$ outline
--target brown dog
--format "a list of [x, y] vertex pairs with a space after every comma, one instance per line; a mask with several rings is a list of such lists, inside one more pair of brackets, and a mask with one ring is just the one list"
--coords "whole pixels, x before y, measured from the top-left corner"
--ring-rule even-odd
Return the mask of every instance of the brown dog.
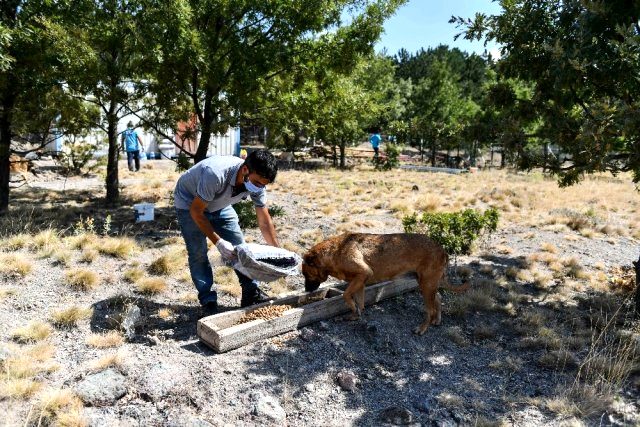
[[[346, 233], [328, 239], [312, 247], [304, 256], [302, 271], [305, 278], [305, 290], [310, 291], [316, 290], [330, 275], [338, 279], [347, 281], [348, 285], [343, 296], [353, 313], [351, 318], [357, 320], [364, 308], [364, 289], [365, 285], [388, 280], [405, 273], [413, 272], [417, 273], [417, 278], [425, 305], [425, 321], [413, 331], [420, 335], [424, 334], [430, 325], [439, 325], [441, 321], [441, 304], [438, 289], [439, 283], [444, 276], [449, 258], [441, 245], [420, 234], [378, 234]], [[443, 287], [459, 292], [468, 289], [468, 284], [453, 288], [445, 282]], [[354, 295], [358, 300], [358, 306], [354, 301]]]

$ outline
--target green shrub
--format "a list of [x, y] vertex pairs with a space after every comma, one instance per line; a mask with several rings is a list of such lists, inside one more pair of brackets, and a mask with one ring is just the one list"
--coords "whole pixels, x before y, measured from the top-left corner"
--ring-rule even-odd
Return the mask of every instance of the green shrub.
[[182, 172], [186, 171], [192, 166], [192, 162], [190, 157], [186, 155], [182, 150], [178, 155], [176, 161], [175, 159], [176, 165], [176, 172]]
[[60, 153], [60, 161], [64, 169], [68, 172], [74, 174], [80, 174], [82, 170], [93, 157], [97, 147], [93, 144], [83, 141], [75, 141], [73, 142], [68, 142], [66, 146], [66, 150]]
[[378, 170], [390, 170], [399, 166], [399, 156], [402, 148], [398, 145], [389, 143], [385, 147], [385, 157], [383, 160], [380, 156], [376, 157], [372, 160], [374, 167]]
[[405, 216], [402, 220], [405, 232], [426, 234], [430, 238], [439, 243], [444, 247], [448, 254], [455, 255], [468, 254], [474, 241], [483, 234], [493, 232], [497, 229], [499, 214], [496, 209], [489, 209], [482, 214], [470, 208], [460, 212], [446, 213], [424, 213], [420, 216], [416, 214]]
[[[233, 205], [234, 208], [239, 218], [239, 224], [242, 229], [250, 228], [254, 228], [258, 226], [258, 223], [253, 202], [250, 199]], [[269, 213], [271, 217], [284, 216], [285, 213], [283, 208], [277, 205], [273, 205], [268, 208]]]

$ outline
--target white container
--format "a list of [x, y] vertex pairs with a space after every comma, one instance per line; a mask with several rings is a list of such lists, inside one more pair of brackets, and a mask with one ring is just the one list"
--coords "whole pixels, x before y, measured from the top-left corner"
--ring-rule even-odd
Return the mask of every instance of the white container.
[[132, 207], [134, 208], [135, 222], [139, 222], [152, 221], [154, 220], [154, 203], [139, 203], [141, 204], [136, 204]]

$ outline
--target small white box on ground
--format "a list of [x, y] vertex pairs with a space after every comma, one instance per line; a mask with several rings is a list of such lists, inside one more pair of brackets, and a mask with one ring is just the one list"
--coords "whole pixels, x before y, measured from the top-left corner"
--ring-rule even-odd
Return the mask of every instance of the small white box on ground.
[[133, 206], [134, 208], [135, 222], [154, 221], [154, 203], [140, 203]]

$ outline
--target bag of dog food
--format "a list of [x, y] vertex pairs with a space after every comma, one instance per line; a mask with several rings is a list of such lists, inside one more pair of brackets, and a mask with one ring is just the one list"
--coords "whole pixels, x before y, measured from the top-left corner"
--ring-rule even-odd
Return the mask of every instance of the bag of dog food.
[[295, 275], [299, 274], [299, 268], [302, 262], [301, 257], [295, 253], [282, 248], [272, 246], [247, 243], [235, 246], [237, 258], [230, 266], [253, 280], [265, 282], [270, 282], [286, 276]]

